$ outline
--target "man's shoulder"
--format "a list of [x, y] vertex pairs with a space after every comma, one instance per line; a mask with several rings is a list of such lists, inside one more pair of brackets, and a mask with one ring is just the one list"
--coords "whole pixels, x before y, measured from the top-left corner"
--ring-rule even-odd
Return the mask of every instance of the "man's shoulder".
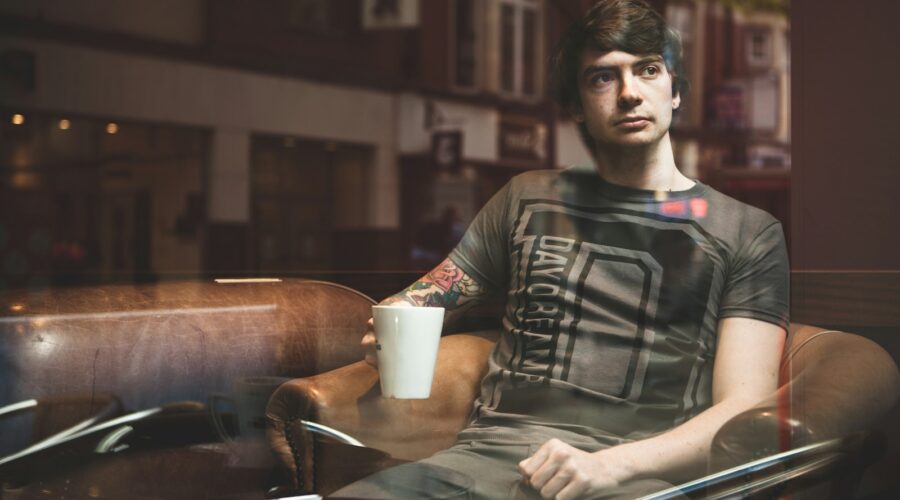
[[578, 182], [580, 176], [596, 176], [596, 173], [591, 166], [578, 165], [574, 165], [563, 168], [551, 169], [543, 169], [529, 170], [518, 174], [512, 177], [509, 183], [510, 188], [515, 192], [521, 192], [525, 190], [541, 190], [549, 188], [558, 187], [561, 183], [565, 184], [569, 183]]
[[705, 192], [711, 203], [713, 203], [732, 213], [739, 214], [743, 217], [750, 220], [759, 220], [763, 222], [777, 222], [777, 219], [768, 212], [762, 209], [739, 200], [707, 185]]
[[735, 237], [752, 235], [756, 235], [775, 224], [780, 224], [779, 220], [767, 211], [749, 204], [719, 191], [707, 185], [704, 191], [704, 196], [708, 203], [708, 222], [735, 233]]
[[567, 171], [569, 169], [536, 169], [534, 170], [527, 170], [512, 177], [510, 183], [514, 183], [519, 184], [552, 180], [559, 178], [562, 173]]
[[543, 197], [553, 192], [557, 189], [563, 170], [559, 169], [542, 169], [540, 170], [530, 170], [517, 174], [510, 179], [506, 186], [510, 199], [515, 199], [539, 197]]

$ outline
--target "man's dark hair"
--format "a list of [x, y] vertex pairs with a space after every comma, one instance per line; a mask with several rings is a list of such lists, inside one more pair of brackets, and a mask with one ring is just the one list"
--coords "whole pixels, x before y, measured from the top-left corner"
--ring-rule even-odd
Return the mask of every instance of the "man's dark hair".
[[551, 64], [550, 80], [553, 96], [560, 106], [568, 111], [580, 107], [578, 76], [581, 55], [585, 49], [607, 52], [617, 50], [634, 54], [658, 54], [662, 56], [673, 81], [673, 94], [678, 93], [682, 95], [687, 86], [687, 81], [684, 76], [680, 35], [668, 26], [662, 16], [642, 0], [602, 0], [597, 3], [563, 35]]

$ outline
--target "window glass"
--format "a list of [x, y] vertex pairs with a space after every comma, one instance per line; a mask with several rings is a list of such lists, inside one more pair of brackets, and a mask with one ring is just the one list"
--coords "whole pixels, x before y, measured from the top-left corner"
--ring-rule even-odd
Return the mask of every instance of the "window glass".
[[536, 96], [540, 69], [539, 39], [542, 32], [539, 19], [540, 2], [532, 0], [501, 0], [499, 12], [499, 63], [497, 67], [500, 73], [498, 79], [500, 91], [507, 96], [530, 98]]
[[515, 11], [513, 6], [508, 4], [503, 4], [501, 8], [500, 51], [500, 74], [501, 90], [508, 92], [515, 92], [516, 71], [515, 30]]
[[477, 20], [474, 0], [456, 0], [455, 5], [454, 19], [455, 47], [455, 56], [454, 67], [455, 85], [463, 87], [471, 87], [476, 85], [478, 57]]

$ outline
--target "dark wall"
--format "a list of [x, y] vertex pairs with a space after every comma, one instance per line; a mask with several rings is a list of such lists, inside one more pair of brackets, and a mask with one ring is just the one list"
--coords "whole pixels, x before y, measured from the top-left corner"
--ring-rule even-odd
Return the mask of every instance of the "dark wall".
[[[895, 0], [795, 0], [791, 1], [792, 146], [792, 318], [820, 324], [832, 323], [875, 340], [900, 362], [900, 320], [896, 311], [900, 298], [900, 184], [900, 85], [900, 31], [896, 28], [900, 13], [900, 3]], [[900, 405], [876, 426], [888, 445], [885, 455], [868, 469], [858, 497], [897, 498], [900, 486], [896, 473], [900, 466]], [[839, 272], [840, 270], [869, 270], [865, 273]], [[837, 312], [842, 318], [828, 318], [830, 312]], [[860, 325], [878, 325], [867, 329]]]
[[900, 3], [895, 0], [828, 0], [793, 0], [792, 5], [792, 136], [793, 149], [792, 182], [792, 264], [794, 270], [900, 270], [900, 153], [900, 85], [900, 36], [896, 25], [900, 16]]

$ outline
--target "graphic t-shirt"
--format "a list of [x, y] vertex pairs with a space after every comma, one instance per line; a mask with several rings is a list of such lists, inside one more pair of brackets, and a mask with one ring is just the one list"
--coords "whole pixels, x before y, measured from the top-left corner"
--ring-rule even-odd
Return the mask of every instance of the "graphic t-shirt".
[[671, 428], [710, 406], [712, 369], [719, 319], [736, 316], [758, 319], [787, 328], [789, 292], [788, 261], [781, 224], [769, 214], [728, 197], [699, 182], [688, 190], [676, 192], [645, 191], [606, 183], [591, 167], [575, 167], [564, 170], [528, 172], [514, 178], [485, 205], [449, 258], [487, 288], [506, 295], [503, 332], [489, 360], [489, 369], [475, 405], [474, 424], [516, 421], [573, 430], [583, 434], [613, 435], [636, 439]]

